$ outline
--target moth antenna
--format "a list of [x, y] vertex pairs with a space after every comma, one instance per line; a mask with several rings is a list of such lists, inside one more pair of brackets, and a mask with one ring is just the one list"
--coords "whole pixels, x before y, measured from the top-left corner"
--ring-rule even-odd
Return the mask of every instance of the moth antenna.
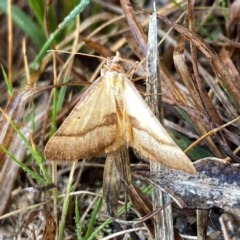
[[120, 62], [121, 59], [122, 61], [121, 53], [120, 55], [119, 51], [117, 51], [115, 56], [110, 58], [107, 58], [107, 62], [106, 65], [108, 66], [112, 66], [110, 65], [116, 64]]
[[[144, 76], [137, 77], [133, 79], [131, 79], [131, 82], [136, 82], [137, 81], [146, 79], [148, 76], [146, 75]], [[145, 83], [144, 82], [144, 84], [145, 84]]]
[[131, 69], [126, 73], [129, 79], [132, 79], [134, 73], [139, 65], [139, 62], [135, 62]]
[[121, 55], [119, 51], [117, 51], [116, 54], [117, 55], [113, 57], [113, 62], [118, 63], [121, 59], [122, 61], [122, 59]]
[[119, 51], [117, 51], [115, 56], [111, 58], [108, 58], [108, 61], [111, 66], [111, 63], [116, 63], [116, 64], [120, 62], [127, 62], [131, 63], [133, 62], [127, 59], [123, 58], [122, 59], [121, 53], [120, 55]]
[[[74, 53], [75, 55], [79, 55], [91, 57], [96, 58], [103, 60], [107, 60], [107, 58], [100, 56], [90, 54], [82, 53]], [[59, 50], [49, 50], [46, 52], [54, 52], [61, 53], [72, 54], [72, 53], [71, 51]]]

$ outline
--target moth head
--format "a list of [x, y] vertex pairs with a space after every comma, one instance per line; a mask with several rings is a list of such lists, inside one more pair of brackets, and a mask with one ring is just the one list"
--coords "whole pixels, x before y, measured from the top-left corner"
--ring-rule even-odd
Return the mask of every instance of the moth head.
[[120, 73], [125, 73], [125, 72], [123, 68], [120, 64], [119, 62], [120, 62], [122, 58], [121, 57], [121, 56], [119, 52], [116, 52], [116, 56], [112, 57], [113, 58], [108, 58], [107, 61], [106, 65], [102, 68], [101, 72], [101, 76], [104, 76], [106, 72], [112, 72], [114, 71]]

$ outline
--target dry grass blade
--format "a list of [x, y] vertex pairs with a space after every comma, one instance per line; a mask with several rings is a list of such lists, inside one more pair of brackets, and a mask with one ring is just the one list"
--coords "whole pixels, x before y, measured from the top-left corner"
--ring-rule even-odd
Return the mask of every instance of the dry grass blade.
[[117, 215], [118, 198], [119, 198], [121, 184], [121, 180], [118, 171], [116, 167], [116, 162], [118, 161], [119, 155], [120, 154], [108, 154], [104, 167], [103, 184], [103, 199], [105, 206], [107, 214], [115, 218]]
[[[0, 180], [0, 201], [1, 199], [0, 215], [3, 214], [7, 206], [7, 204], [11, 195], [11, 192], [18, 174], [19, 166], [4, 152], [2, 146], [0, 149], [0, 165], [1, 169]], [[27, 150], [27, 149], [22, 140], [17, 134], [13, 128], [10, 123], [2, 113], [0, 121], [0, 141], [1, 145], [17, 158], [20, 162], [24, 160]], [[19, 126], [20, 120], [24, 113], [25, 105], [28, 98], [22, 93], [15, 91], [12, 96], [6, 108], [5, 112], [12, 121]], [[26, 129], [27, 128], [21, 128], [21, 131], [24, 131], [26, 136], [28, 135]]]
[[229, 13], [228, 18], [226, 24], [226, 28], [228, 32], [228, 33], [229, 38], [233, 29], [234, 23], [238, 18], [240, 10], [240, 3], [239, 1], [235, 1], [230, 5], [229, 9]]
[[[194, 102], [198, 109], [202, 111], [202, 105], [200, 101], [199, 102], [199, 97], [195, 94], [196, 92], [195, 88], [193, 84], [193, 80], [190, 74], [189, 73], [188, 68], [186, 64], [186, 60], [184, 54], [184, 49], [185, 45], [184, 36], [180, 35], [178, 39], [176, 47], [174, 50], [174, 58], [175, 66], [181, 78], [188, 90]], [[200, 71], [201, 73], [209, 84], [219, 100], [224, 106], [227, 111], [231, 117], [232, 118], [236, 118], [238, 114], [235, 108], [229, 100], [226, 94], [225, 93], [218, 84], [204, 68], [198, 63], [200, 67]], [[203, 129], [202, 131], [198, 126], [198, 122], [194, 121], [194, 124], [198, 129], [202, 136], [206, 131]], [[208, 143], [210, 147], [211, 148], [212, 143]], [[204, 123], [204, 125], [209, 125], [205, 123]], [[210, 139], [206, 141], [211, 141], [211, 139]], [[220, 54], [221, 59], [222, 58], [223, 61], [223, 59]], [[212, 151], [215, 152], [215, 150]]]
[[166, 204], [160, 207], [152, 212], [148, 215], [147, 215], [135, 223], [136, 224], [142, 223], [143, 222], [153, 217], [161, 211], [172, 203], [172, 201], [171, 201]]
[[[161, 95], [158, 94], [162, 92], [161, 83], [162, 82], [161, 77], [159, 80], [159, 62], [158, 57], [157, 34], [157, 24], [156, 11], [156, 7], [154, 4], [154, 12], [149, 23], [148, 44], [147, 57], [146, 57], [148, 77], [146, 81], [146, 89], [147, 99], [148, 105], [153, 112], [162, 124], [163, 122], [163, 116], [164, 118], [163, 109]], [[165, 208], [157, 215], [154, 216], [154, 222], [155, 238], [165, 240], [169, 239], [173, 239], [174, 230], [173, 229], [172, 211], [171, 204]], [[152, 197], [153, 207], [154, 210], [166, 204], [170, 201], [169, 195], [161, 191], [159, 188], [153, 187], [152, 193]], [[150, 162], [150, 172], [164, 171], [166, 167], [158, 163]]]
[[[10, 99], [5, 111], [8, 116], [15, 124], [19, 124], [20, 120], [24, 113], [25, 106], [27, 99], [27, 98], [24, 94], [20, 92], [15, 91]], [[9, 148], [11, 142], [16, 133], [15, 132], [11, 125], [9, 121], [7, 121], [5, 117], [2, 114], [0, 121], [0, 141], [2, 145], [6, 148]], [[0, 168], [4, 162], [4, 159], [5, 153], [1, 147], [0, 152]]]
[[240, 78], [239, 73], [236, 68], [233, 62], [230, 57], [228, 50], [224, 47], [223, 47], [220, 52], [220, 54], [219, 54], [221, 59], [225, 65], [229, 70], [230, 74], [234, 77], [235, 81], [234, 80], [235, 84], [237, 90], [240, 91]]
[[147, 43], [147, 39], [145, 34], [141, 26], [138, 22], [132, 9], [128, 7], [128, 4], [130, 4], [130, 1], [128, 0], [120, 0], [126, 18], [127, 20], [132, 33], [134, 36], [138, 41], [138, 45], [139, 45], [144, 55], [146, 55], [147, 49], [146, 50]]
[[[238, 106], [240, 107], [240, 102], [239, 100], [240, 94], [237, 90], [234, 84], [235, 79], [234, 78], [229, 72], [228, 70], [221, 60], [219, 56], [200, 36], [188, 29], [184, 27], [173, 22], [165, 17], [161, 15], [157, 15], [157, 19], [158, 18], [176, 30], [183, 35], [191, 42], [205, 55], [209, 62], [216, 76], [217, 77], [226, 84], [226, 85], [231, 93]], [[141, 10], [150, 14], [152, 14], [152, 11], [150, 11], [134, 6], [135, 7]]]
[[[122, 148], [117, 152], [118, 158], [114, 158], [118, 161], [116, 161], [116, 166], [118, 170], [120, 176], [126, 188], [129, 195], [131, 201], [134, 207], [141, 217], [146, 217], [144, 216], [148, 215], [153, 211], [151, 202], [149, 200], [142, 192], [142, 191], [132, 184], [132, 179], [131, 175], [130, 162], [128, 150], [126, 148]], [[144, 223], [146, 226], [152, 238], [154, 237], [154, 231], [152, 219], [145, 221]]]
[[[186, 64], [186, 60], [184, 54], [184, 36], [180, 35], [178, 39], [176, 47], [174, 50], [174, 60], [175, 66], [179, 74], [179, 75], [187, 88], [196, 107], [200, 112], [201, 114], [203, 111], [202, 106], [198, 96], [196, 93], [195, 86], [194, 86], [192, 77], [189, 72], [188, 68]], [[189, 117], [201, 135], [205, 135], [208, 130], [209, 130], [208, 125], [208, 121], [206, 118], [207, 122], [203, 122], [199, 119], [196, 119], [196, 114], [192, 115], [190, 115], [191, 111], [185, 111], [188, 112]], [[217, 156], [221, 157], [221, 154], [217, 148], [217, 147], [210, 138], [207, 138], [206, 141], [209, 147], [215, 154]], [[192, 105], [189, 101], [184, 104], [187, 104]]]
[[207, 210], [201, 210], [197, 209], [196, 214], [197, 212], [197, 234], [198, 240], [206, 240], [207, 236], [208, 219], [208, 215], [209, 211]]
[[141, 49], [136, 41], [136, 40], [131, 32], [130, 31], [128, 32], [123, 35], [131, 48], [138, 57], [140, 59], [144, 59], [145, 57], [145, 56]]
[[[6, 210], [7, 210], [10, 198], [19, 172], [19, 167], [9, 156], [5, 156], [4, 159], [4, 163], [1, 168], [0, 173], [0, 202], [1, 200], [0, 209], [0, 215], [3, 215]], [[27, 148], [21, 139], [14, 134], [14, 138], [11, 142], [10, 146], [8, 147], [8, 151], [12, 153], [19, 161], [23, 161], [25, 159], [27, 151]], [[27, 134], [26, 128], [21, 128], [21, 131], [25, 131], [26, 136], [27, 136], [26, 132]]]
[[[213, 129], [204, 135], [199, 138], [194, 142], [186, 149], [185, 148], [185, 153], [189, 151], [193, 146], [195, 146], [204, 139], [213, 134], [218, 133], [216, 132], [220, 131], [229, 125], [235, 122], [235, 121], [239, 121], [240, 117], [239, 115], [239, 117], [221, 126], [214, 129]], [[229, 137], [230, 139], [230, 136]]]
[[[209, 120], [210, 126], [215, 128], [216, 124], [222, 125], [222, 121], [215, 108], [213, 103], [210, 98], [203, 84], [203, 82], [200, 76], [198, 67], [197, 50], [195, 45], [190, 41], [190, 45], [192, 58], [192, 62], [194, 74], [193, 83], [195, 84], [195, 88], [201, 102], [201, 106], [203, 107], [204, 112]], [[197, 226], [198, 240], [205, 240], [206, 238], [208, 215], [208, 211], [202, 210], [197, 210]], [[194, 1], [188, 0], [188, 17], [189, 29], [193, 32], [195, 32], [195, 18], [193, 9]], [[224, 139], [222, 135], [221, 133], [221, 137]], [[216, 156], [218, 156], [217, 153]]]
[[[194, 74], [193, 82], [196, 90], [200, 99], [202, 108], [203, 108], [204, 112], [209, 120], [210, 126], [214, 123], [221, 125], [223, 123], [222, 122], [210, 98], [203, 84], [203, 82], [200, 76], [198, 68], [197, 51], [195, 44], [190, 40], [190, 45], [192, 58], [192, 62]], [[193, 5], [192, 7], [193, 2], [190, 0], [188, 2], [188, 14], [189, 30], [193, 33], [195, 33], [195, 20], [193, 10]]]
[[104, 58], [110, 57], [114, 55], [114, 52], [107, 48], [103, 45], [98, 42], [90, 40], [83, 36], [80, 36], [80, 39], [86, 43], [86, 45], [93, 49], [95, 51], [101, 56], [106, 57]]

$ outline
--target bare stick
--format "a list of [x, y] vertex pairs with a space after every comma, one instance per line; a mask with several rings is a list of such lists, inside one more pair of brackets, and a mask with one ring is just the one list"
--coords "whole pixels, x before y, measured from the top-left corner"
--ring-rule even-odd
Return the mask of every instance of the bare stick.
[[[149, 23], [148, 47], [147, 56], [147, 63], [148, 79], [146, 83], [147, 88], [148, 104], [151, 109], [158, 119], [163, 123], [163, 111], [161, 101], [161, 95], [158, 94], [161, 92], [161, 83], [159, 77], [157, 42], [157, 22], [155, 4], [154, 5], [154, 12]], [[174, 239], [174, 233], [172, 215], [172, 211], [171, 204], [165, 208], [158, 214], [154, 215], [154, 221], [155, 239], [168, 240]], [[153, 209], [154, 210], [164, 205], [171, 200], [167, 193], [162, 192], [159, 188], [153, 187], [152, 193], [152, 197]], [[155, 162], [150, 162], [150, 170], [153, 172], [164, 170], [165, 166]]]

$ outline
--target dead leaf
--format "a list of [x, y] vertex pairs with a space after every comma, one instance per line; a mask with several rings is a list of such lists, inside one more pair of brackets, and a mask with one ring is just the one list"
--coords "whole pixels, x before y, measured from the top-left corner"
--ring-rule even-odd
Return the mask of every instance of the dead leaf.
[[26, 225], [26, 227], [32, 222], [35, 217], [39, 217], [43, 222], [44, 226], [43, 227], [44, 230], [43, 231], [42, 240], [54, 240], [56, 235], [56, 229], [57, 231], [56, 223], [50, 212], [45, 210], [35, 210], [37, 211], [32, 211], [29, 216]]
[[186, 174], [180, 171], [169, 170], [166, 172], [158, 172], [154, 173], [144, 172], [137, 172], [133, 175], [139, 179], [146, 181], [160, 188], [171, 196], [181, 208], [200, 209], [208, 209], [214, 207], [224, 208], [228, 206], [236, 208], [240, 208], [240, 176], [239, 174], [240, 168], [239, 164], [233, 165], [223, 160], [215, 158], [205, 158], [193, 163], [198, 173], [197, 176]]

